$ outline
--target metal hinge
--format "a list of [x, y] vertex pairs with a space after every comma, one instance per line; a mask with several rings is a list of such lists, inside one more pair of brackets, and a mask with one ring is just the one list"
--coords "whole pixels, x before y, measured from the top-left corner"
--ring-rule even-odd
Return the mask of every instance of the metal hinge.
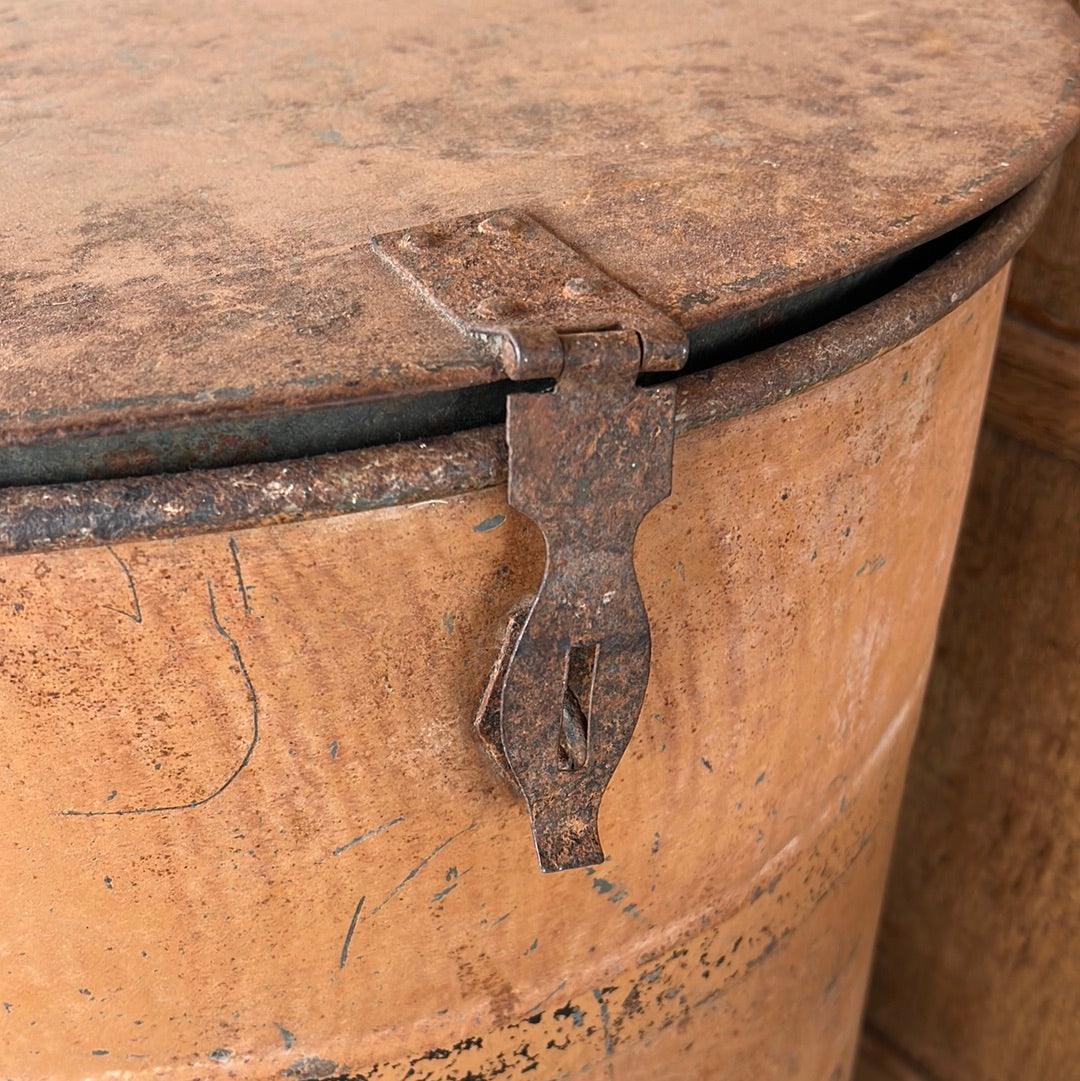
[[676, 370], [686, 362], [687, 337], [677, 324], [597, 268], [533, 219], [509, 210], [422, 226], [374, 238], [373, 246], [384, 261], [465, 332], [494, 343], [508, 377], [517, 380], [556, 379], [553, 393], [512, 394], [508, 399], [509, 503], [539, 525], [547, 544], [547, 566], [536, 596], [510, 614], [505, 640], [475, 722], [482, 743], [513, 777], [528, 806], [538, 858], [544, 872], [602, 863], [597, 820], [602, 795], [633, 733], [649, 679], [650, 628], [633, 566], [633, 544], [641, 520], [670, 490], [675, 398], [673, 387], [640, 388], [636, 380], [641, 371]]

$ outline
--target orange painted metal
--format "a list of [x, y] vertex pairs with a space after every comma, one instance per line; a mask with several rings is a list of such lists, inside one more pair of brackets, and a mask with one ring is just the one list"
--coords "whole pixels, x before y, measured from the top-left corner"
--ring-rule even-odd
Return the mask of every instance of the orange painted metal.
[[894, 818], [965, 489], [1003, 287], [1002, 275], [912, 341], [796, 397], [689, 433], [677, 442], [673, 494], [642, 524], [636, 559], [653, 631], [653, 668], [641, 721], [600, 816], [610, 861], [602, 867], [542, 877], [528, 848], [525, 809], [477, 748], [470, 725], [510, 607], [536, 586], [544, 557], [537, 531], [507, 506], [501, 485], [417, 503], [284, 525], [12, 555], [0, 562], [4, 607], [0, 814], [9, 825], [0, 853], [4, 911], [4, 1072], [17, 1078], [212, 1077], [492, 1078], [497, 1076], [730, 1079], [846, 1077], [851, 1063]]

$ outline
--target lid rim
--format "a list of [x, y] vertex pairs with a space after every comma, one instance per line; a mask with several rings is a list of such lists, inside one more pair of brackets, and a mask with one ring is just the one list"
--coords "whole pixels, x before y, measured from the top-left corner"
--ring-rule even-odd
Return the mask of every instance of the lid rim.
[[[255, 410], [234, 395], [159, 423], [149, 423], [132, 430], [125, 418], [109, 424], [88, 423], [59, 429], [22, 442], [9, 430], [7, 453], [0, 458], [0, 487], [69, 483], [221, 468], [363, 449], [368, 446], [432, 438], [505, 420], [505, 395], [523, 386], [495, 372], [489, 381], [389, 395], [336, 398], [313, 404], [294, 401], [288, 394]], [[646, 374], [641, 381], [647, 385], [740, 359], [816, 329], [897, 288], [967, 238], [985, 219], [986, 213], [911, 249], [902, 249], [879, 262], [789, 296], [776, 299], [690, 333], [688, 361], [673, 373]]]
[[[503, 483], [506, 475], [506, 453], [502, 428], [494, 425], [427, 440], [378, 446], [293, 461], [144, 477], [0, 489], [0, 553], [101, 545], [125, 541], [244, 529], [442, 498]], [[1027, 237], [1052, 194], [1057, 174], [1056, 165], [989, 215], [969, 239], [903, 285], [851, 313], [803, 335], [737, 361], [676, 377], [678, 392], [677, 433], [759, 410], [850, 371], [927, 328], [970, 296], [1006, 264]]]

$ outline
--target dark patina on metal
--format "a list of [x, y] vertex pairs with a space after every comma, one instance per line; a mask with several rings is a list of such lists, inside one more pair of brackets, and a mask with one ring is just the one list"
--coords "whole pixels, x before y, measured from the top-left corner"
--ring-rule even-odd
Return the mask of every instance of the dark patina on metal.
[[676, 395], [674, 387], [640, 388], [636, 380], [643, 371], [676, 370], [686, 362], [687, 338], [679, 327], [528, 217], [505, 210], [438, 223], [376, 238], [373, 245], [387, 263], [465, 333], [477, 336], [495, 348], [508, 375], [515, 380], [556, 379], [552, 393], [519, 393], [508, 400], [509, 503], [540, 526], [547, 545], [544, 577], [530, 606], [511, 612], [507, 636], [478, 714], [479, 739], [506, 765], [528, 804], [539, 863], [544, 871], [564, 870], [603, 862], [597, 819], [603, 793], [632, 735], [647, 687], [650, 661], [649, 624], [633, 565], [633, 543], [642, 518], [670, 492]]

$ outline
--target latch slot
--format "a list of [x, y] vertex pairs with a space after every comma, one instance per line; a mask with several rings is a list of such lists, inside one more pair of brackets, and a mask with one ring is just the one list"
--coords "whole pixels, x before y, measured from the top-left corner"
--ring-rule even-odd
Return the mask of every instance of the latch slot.
[[565, 773], [587, 768], [588, 762], [589, 719], [592, 707], [592, 696], [599, 651], [597, 642], [583, 645], [572, 645], [568, 651], [563, 706], [563, 723], [558, 746], [558, 768]]

